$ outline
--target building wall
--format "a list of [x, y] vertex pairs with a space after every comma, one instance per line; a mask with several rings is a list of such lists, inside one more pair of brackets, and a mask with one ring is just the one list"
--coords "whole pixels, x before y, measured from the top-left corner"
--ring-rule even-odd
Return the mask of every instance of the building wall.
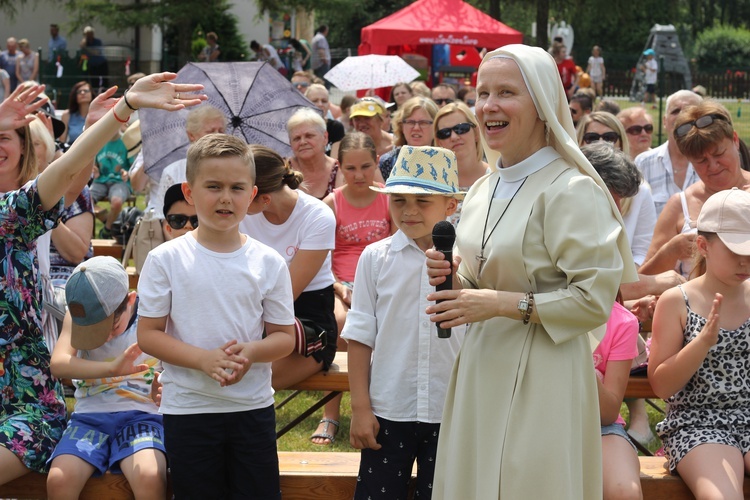
[[[69, 55], [73, 56], [78, 47], [83, 36], [82, 32], [71, 33], [66, 27], [68, 23], [68, 14], [59, 1], [52, 0], [26, 1], [16, 2], [18, 14], [12, 19], [5, 15], [0, 14], [0, 46], [4, 50], [7, 37], [28, 38], [33, 49], [41, 48], [45, 61], [47, 56], [47, 46], [49, 38], [49, 24], [54, 23], [59, 25], [61, 34], [67, 39]], [[265, 18], [258, 18], [257, 4], [252, 0], [235, 0], [230, 11], [237, 16], [240, 31], [248, 42], [253, 39], [268, 40], [269, 28]], [[140, 69], [146, 72], [154, 72], [160, 69], [162, 45], [162, 35], [158, 28], [145, 27], [141, 29]], [[96, 36], [106, 45], [114, 45], [135, 47], [135, 29], [131, 28], [118, 33], [108, 31], [92, 22]]]

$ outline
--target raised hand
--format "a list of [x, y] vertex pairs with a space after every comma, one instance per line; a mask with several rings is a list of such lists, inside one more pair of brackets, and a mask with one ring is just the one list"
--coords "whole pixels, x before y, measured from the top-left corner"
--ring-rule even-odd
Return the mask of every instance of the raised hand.
[[705, 325], [696, 338], [697, 340], [701, 340], [709, 346], [715, 345], [718, 341], [719, 325], [720, 313], [723, 297], [720, 293], [716, 293], [714, 300]]
[[0, 104], [0, 131], [7, 130], [13, 130], [25, 126], [35, 119], [33, 113], [49, 100], [44, 98], [36, 102], [33, 101], [44, 91], [44, 85], [36, 85], [27, 87], [20, 86], [3, 101]]
[[127, 92], [127, 102], [133, 107], [137, 109], [145, 107], [162, 109], [170, 111], [174, 111], [199, 104], [208, 98], [203, 94], [190, 93], [204, 89], [202, 84], [180, 84], [170, 83], [178, 76], [174, 73], [165, 72], [153, 74], [139, 79]]
[[141, 372], [149, 369], [148, 365], [144, 363], [135, 365], [134, 362], [142, 353], [142, 352], [137, 343], [133, 343], [121, 354], [111, 362], [112, 364], [111, 370], [112, 376], [123, 376]]
[[111, 98], [117, 90], [117, 86], [113, 86], [102, 92], [93, 99], [89, 106], [89, 110], [86, 117], [85, 126], [87, 128], [94, 124], [108, 112], [116, 103], [118, 99]]

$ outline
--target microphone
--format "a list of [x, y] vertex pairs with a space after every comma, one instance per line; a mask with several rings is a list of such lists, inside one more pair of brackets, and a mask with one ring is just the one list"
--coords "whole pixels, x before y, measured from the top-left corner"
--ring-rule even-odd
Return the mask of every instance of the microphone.
[[[443, 253], [447, 261], [453, 265], [452, 251], [456, 236], [455, 230], [453, 226], [450, 222], [444, 220], [439, 222], [433, 227], [432, 236], [435, 249]], [[447, 290], [451, 290], [453, 286], [452, 283], [452, 273], [447, 275], [444, 282], [436, 286], [436, 291]], [[444, 329], [440, 327], [439, 322], [437, 328], [438, 338], [451, 338], [451, 328]], [[438, 303], [443, 301], [439, 299]]]

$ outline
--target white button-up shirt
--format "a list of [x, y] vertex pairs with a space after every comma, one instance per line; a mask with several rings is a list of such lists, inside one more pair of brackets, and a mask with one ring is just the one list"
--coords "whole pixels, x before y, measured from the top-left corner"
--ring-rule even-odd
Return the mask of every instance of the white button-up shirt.
[[360, 257], [356, 271], [351, 309], [348, 313], [342, 337], [359, 342], [373, 349], [370, 374], [370, 397], [373, 412], [378, 416], [392, 421], [415, 421], [427, 423], [440, 423], [449, 379], [455, 359], [466, 331], [466, 326], [453, 328], [450, 339], [438, 339], [436, 326], [425, 312], [430, 303], [425, 297], [435, 289], [429, 283], [426, 271], [426, 258], [423, 251], [401, 231], [397, 231], [393, 236], [367, 246]]
[[675, 184], [673, 169], [668, 149], [668, 141], [660, 146], [644, 152], [637, 156], [634, 162], [650, 186], [657, 216], [658, 217], [671, 196], [684, 190], [692, 184], [700, 180], [693, 168], [692, 164], [688, 164], [684, 181], [681, 187]]

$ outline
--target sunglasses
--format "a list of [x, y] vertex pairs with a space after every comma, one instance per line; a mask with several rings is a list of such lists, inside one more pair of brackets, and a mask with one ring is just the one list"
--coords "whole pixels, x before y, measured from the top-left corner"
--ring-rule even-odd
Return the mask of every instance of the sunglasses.
[[626, 131], [629, 135], [640, 135], [643, 130], [648, 134], [652, 134], [654, 129], [652, 124], [648, 124], [644, 126], [636, 125], [627, 128]]
[[169, 226], [173, 229], [178, 230], [183, 228], [189, 220], [193, 229], [198, 228], [198, 219], [197, 215], [191, 216], [180, 214], [171, 214], [166, 217]]
[[439, 105], [449, 104], [454, 102], [454, 99], [446, 98], [442, 99], [433, 99], [434, 102]]
[[306, 88], [310, 86], [310, 84], [306, 82], [297, 82], [292, 84], [297, 88]]
[[610, 143], [616, 143], [620, 138], [619, 134], [615, 132], [608, 132], [601, 134], [590, 132], [583, 135], [583, 142], [586, 144], [592, 144], [600, 140], [603, 140]]
[[406, 126], [414, 127], [418, 126], [423, 127], [427, 127], [433, 124], [433, 120], [403, 120], [401, 123]]
[[701, 117], [693, 121], [688, 122], [681, 125], [675, 129], [675, 137], [681, 138], [688, 134], [688, 133], [693, 127], [700, 129], [706, 128], [718, 120], [727, 121], [726, 117], [720, 114], [709, 114]]
[[443, 140], [447, 139], [451, 137], [451, 133], [454, 132], [458, 135], [463, 135], [469, 132], [469, 131], [475, 126], [471, 123], [464, 122], [450, 127], [439, 129], [436, 134], [436, 138]]
[[81, 95], [91, 93], [91, 90], [87, 88], [83, 88], [85, 89], [79, 89], [77, 92], [77, 94]]
[[476, 100], [474, 99], [467, 99], [465, 103], [468, 105], [466, 106], [472, 107], [470, 106], [475, 106]]

